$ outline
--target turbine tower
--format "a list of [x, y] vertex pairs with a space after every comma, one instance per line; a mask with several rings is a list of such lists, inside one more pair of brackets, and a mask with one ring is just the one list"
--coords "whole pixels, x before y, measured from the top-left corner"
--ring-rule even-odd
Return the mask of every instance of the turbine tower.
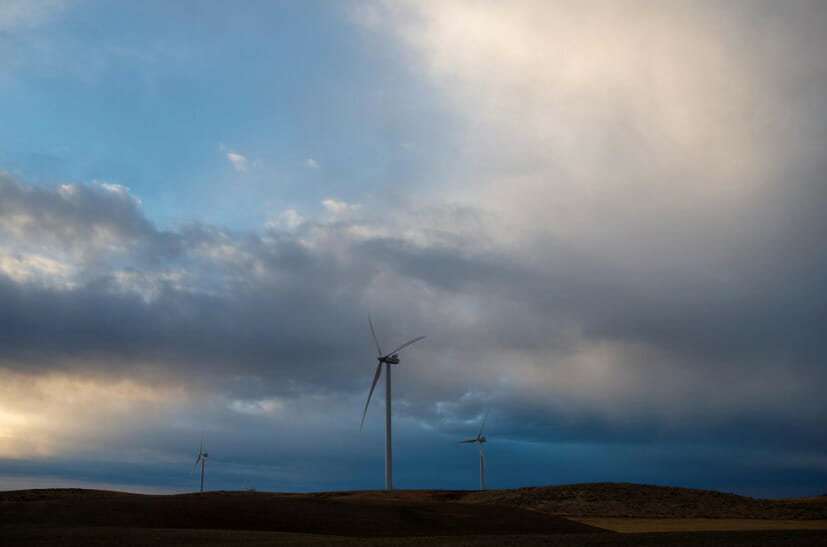
[[201, 464], [200, 479], [200, 492], [204, 493], [203, 492], [204, 488], [204, 476], [205, 464], [208, 454], [204, 450], [204, 436], [202, 431], [201, 438], [201, 442], [198, 455], [190, 475], [195, 471], [200, 461]]
[[476, 438], [456, 442], [455, 444], [470, 443], [478, 443], [480, 464], [480, 490], [484, 490], [484, 471], [483, 467], [487, 468], [487, 464], [485, 461], [482, 447], [482, 443], [487, 442], [486, 438], [481, 435], [490, 410], [489, 408], [483, 420], [478, 434]]
[[373, 392], [380, 377], [383, 363], [386, 367], [386, 403], [385, 438], [385, 490], [392, 490], [392, 460], [391, 437], [391, 370], [390, 366], [399, 364], [398, 352], [409, 345], [424, 338], [423, 336], [414, 339], [407, 342], [390, 352], [383, 354], [380, 348], [370, 317], [369, 318], [369, 324], [373, 340], [378, 353], [378, 363], [363, 414], [362, 421], [360, 427], [360, 433], [364, 424], [369, 403]]

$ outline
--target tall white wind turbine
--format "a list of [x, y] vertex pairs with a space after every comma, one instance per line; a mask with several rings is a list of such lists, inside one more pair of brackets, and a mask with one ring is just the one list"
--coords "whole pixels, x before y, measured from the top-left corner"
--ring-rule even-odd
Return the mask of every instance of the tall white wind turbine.
[[200, 492], [203, 492], [204, 486], [204, 479], [205, 463], [209, 453], [204, 452], [204, 436], [202, 431], [201, 438], [201, 442], [198, 455], [190, 475], [195, 471], [200, 461], [201, 464], [200, 479]]
[[475, 438], [456, 442], [455, 444], [470, 443], [478, 443], [480, 464], [480, 490], [484, 490], [484, 465], [487, 470], [487, 464], [485, 461], [482, 447], [482, 443], [487, 442], [486, 438], [482, 434], [483, 428], [487, 419], [490, 410], [489, 408], [482, 422], [478, 435]]
[[398, 352], [409, 345], [424, 338], [424, 336], [418, 337], [403, 344], [392, 351], [385, 354], [382, 353], [371, 321], [369, 316], [369, 324], [373, 340], [375, 344], [378, 354], [377, 358], [378, 362], [374, 378], [370, 390], [363, 414], [360, 430], [361, 431], [364, 424], [369, 403], [373, 392], [380, 377], [383, 363], [386, 367], [386, 413], [385, 436], [385, 490], [392, 490], [392, 460], [391, 437], [391, 370], [389, 366], [399, 364]]

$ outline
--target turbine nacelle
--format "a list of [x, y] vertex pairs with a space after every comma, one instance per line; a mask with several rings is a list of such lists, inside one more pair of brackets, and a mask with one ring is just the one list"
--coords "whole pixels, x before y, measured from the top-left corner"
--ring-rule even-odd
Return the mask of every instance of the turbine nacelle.
[[399, 364], [400, 360], [399, 359], [398, 354], [392, 354], [394, 355], [383, 356], [376, 358], [381, 362], [382, 362], [395, 365]]

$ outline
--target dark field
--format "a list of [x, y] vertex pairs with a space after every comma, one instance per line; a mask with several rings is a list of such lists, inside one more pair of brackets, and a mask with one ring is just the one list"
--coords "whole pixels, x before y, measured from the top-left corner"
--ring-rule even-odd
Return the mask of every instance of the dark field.
[[[301, 494], [218, 492], [164, 496], [70, 489], [0, 492], [0, 545], [291, 545], [423, 545], [428, 544], [473, 545], [827, 545], [827, 509], [827, 497], [792, 500], [759, 500], [715, 492], [625, 484], [593, 484], [481, 492], [467, 491], [371, 491]], [[620, 533], [588, 524], [603, 525], [626, 533]], [[587, 524], [572, 519], [587, 519]]]
[[574, 534], [400, 537], [380, 538], [362, 538], [256, 531], [209, 530], [94, 527], [29, 528], [5, 527], [0, 534], [2, 545], [39, 546], [80, 546], [101, 547], [115, 545], [127, 547], [157, 545], [183, 546], [198, 545], [216, 546], [223, 545], [256, 546], [301, 545], [385, 546], [390, 545], [414, 546], [422, 545], [481, 546], [537, 546], [544, 545], [565, 547], [594, 546], [616, 547], [637, 545], [702, 546], [823, 546], [827, 540], [825, 534], [817, 531], [705, 532], [615, 534]]

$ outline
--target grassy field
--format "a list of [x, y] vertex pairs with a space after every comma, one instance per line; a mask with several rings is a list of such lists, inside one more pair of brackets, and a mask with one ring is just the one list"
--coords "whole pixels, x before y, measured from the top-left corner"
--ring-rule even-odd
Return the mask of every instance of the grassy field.
[[237, 545], [548, 545], [573, 546], [668, 545], [745, 545], [794, 546], [827, 545], [827, 500], [826, 496], [795, 500], [760, 500], [716, 492], [637, 485], [605, 483], [478, 492], [472, 491], [416, 490], [332, 492], [301, 494], [250, 492], [208, 492], [203, 494], [149, 495], [74, 489], [53, 489], [0, 492], [0, 545], [50, 546]]

